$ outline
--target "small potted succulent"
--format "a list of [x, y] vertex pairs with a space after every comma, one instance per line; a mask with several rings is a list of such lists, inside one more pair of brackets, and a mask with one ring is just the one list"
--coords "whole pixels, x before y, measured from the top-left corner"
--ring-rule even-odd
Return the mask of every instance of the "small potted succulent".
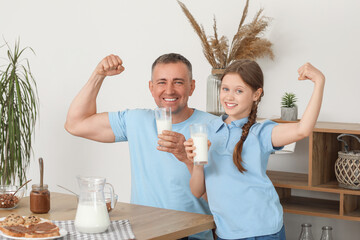
[[286, 92], [285, 93], [282, 98], [281, 105], [281, 119], [285, 121], [296, 121], [297, 119], [298, 112], [297, 105], [295, 104], [297, 101], [296, 95], [294, 93], [290, 93]]

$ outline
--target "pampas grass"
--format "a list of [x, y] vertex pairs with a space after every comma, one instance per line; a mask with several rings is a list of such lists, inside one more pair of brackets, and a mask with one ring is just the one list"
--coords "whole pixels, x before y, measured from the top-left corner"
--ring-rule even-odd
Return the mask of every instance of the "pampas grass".
[[248, 12], [249, 0], [247, 0], [242, 15], [236, 34], [234, 36], [229, 48], [229, 39], [225, 36], [221, 36], [219, 39], [215, 16], [213, 27], [214, 35], [208, 37], [206, 34], [203, 26], [198, 24], [197, 22], [185, 5], [178, 0], [177, 1], [188, 20], [200, 39], [204, 55], [213, 68], [225, 68], [233, 61], [239, 59], [249, 59], [253, 60], [267, 56], [273, 59], [274, 55], [272, 51], [272, 43], [268, 40], [261, 37], [268, 26], [270, 18], [262, 16], [263, 9], [260, 9], [250, 23], [244, 24]]

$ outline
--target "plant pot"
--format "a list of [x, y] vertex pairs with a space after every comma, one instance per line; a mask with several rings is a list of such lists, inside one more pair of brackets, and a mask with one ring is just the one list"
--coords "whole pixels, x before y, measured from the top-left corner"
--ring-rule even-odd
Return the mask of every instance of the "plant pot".
[[289, 108], [285, 107], [281, 107], [281, 119], [285, 121], [295, 121], [297, 120], [298, 110], [296, 106], [295, 107]]

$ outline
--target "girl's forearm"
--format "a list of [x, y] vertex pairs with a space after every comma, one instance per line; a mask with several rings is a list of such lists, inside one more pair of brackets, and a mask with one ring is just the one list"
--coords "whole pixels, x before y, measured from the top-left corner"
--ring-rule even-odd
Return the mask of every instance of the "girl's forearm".
[[203, 195], [206, 191], [205, 185], [204, 168], [202, 165], [197, 165], [193, 167], [192, 173], [190, 181], [190, 188], [193, 195], [198, 198], [202, 197]]
[[298, 126], [298, 130], [299, 134], [305, 137], [310, 135], [316, 123], [317, 119], [319, 115], [322, 102], [325, 79], [321, 79], [320, 80], [314, 83], [314, 88], [313, 93], [304, 113], [300, 121]]

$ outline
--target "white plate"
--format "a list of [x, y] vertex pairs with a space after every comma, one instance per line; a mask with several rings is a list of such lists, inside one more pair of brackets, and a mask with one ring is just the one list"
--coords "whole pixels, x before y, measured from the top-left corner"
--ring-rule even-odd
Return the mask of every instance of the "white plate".
[[[60, 228], [60, 232], [59, 230], [60, 236], [47, 237], [43, 238], [33, 238], [17, 237], [9, 236], [5, 234], [1, 231], [0, 232], [0, 236], [7, 237], [5, 238], [12, 239], [25, 239], [30, 240], [28, 239], [38, 240], [55, 239], [61, 238], [67, 235], [67, 231], [64, 229]], [[40, 219], [45, 221], [49, 221], [50, 220], [40, 218]], [[6, 218], [4, 217], [2, 218], [0, 218], [0, 221], [2, 221]]]
[[14, 237], [6, 235], [2, 232], [0, 230], [0, 235], [7, 238], [12, 239], [23, 239], [30, 240], [28, 239], [38, 240], [55, 239], [61, 238], [67, 235], [67, 231], [64, 229], [60, 229], [60, 236], [47, 237], [43, 238], [32, 238], [18, 237]]

